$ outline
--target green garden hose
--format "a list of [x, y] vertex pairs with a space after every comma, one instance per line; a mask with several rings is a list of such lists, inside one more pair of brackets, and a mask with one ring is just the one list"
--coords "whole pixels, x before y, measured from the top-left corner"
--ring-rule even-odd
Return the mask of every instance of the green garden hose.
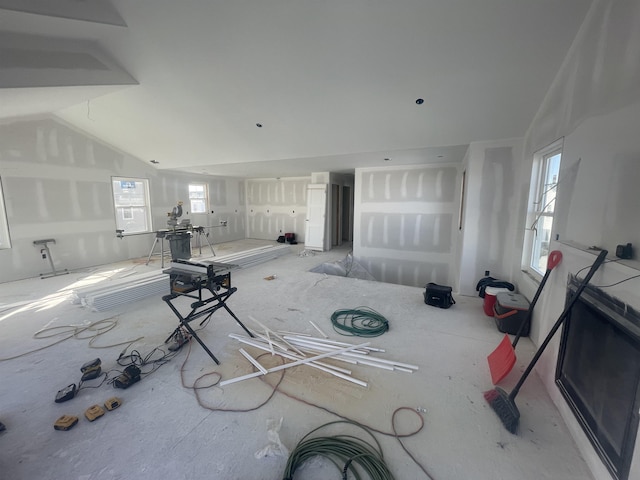
[[383, 315], [372, 309], [367, 307], [358, 307], [355, 309], [343, 309], [335, 311], [331, 316], [331, 320], [334, 330], [343, 335], [357, 336], [362, 337], [374, 337], [379, 336], [389, 330], [389, 322]]
[[[346, 480], [348, 472], [351, 472], [356, 480], [364, 480], [360, 472], [365, 472], [370, 480], [394, 480], [394, 476], [385, 464], [382, 451], [380, 445], [369, 429], [357, 423], [349, 421], [335, 421], [323, 425], [313, 430], [303, 437], [291, 453], [288, 459], [283, 480], [293, 480], [294, 473], [306, 461], [316, 456], [322, 456], [330, 460], [342, 473], [342, 479]], [[366, 441], [350, 435], [340, 435], [328, 437], [320, 437], [308, 438], [313, 433], [327, 426], [339, 423], [345, 423], [359, 427], [372, 437], [375, 443], [375, 447]], [[360, 467], [360, 470], [356, 470], [356, 466]]]

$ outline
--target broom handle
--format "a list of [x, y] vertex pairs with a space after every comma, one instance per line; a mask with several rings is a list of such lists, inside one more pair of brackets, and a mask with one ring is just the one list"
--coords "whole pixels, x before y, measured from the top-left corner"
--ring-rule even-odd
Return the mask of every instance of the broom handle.
[[512, 348], [515, 348], [525, 329], [526, 325], [530, 323], [534, 308], [551, 272], [562, 260], [562, 252], [555, 250], [549, 253], [547, 263], [547, 268], [539, 286], [530, 304], [525, 321], [521, 323], [515, 338], [512, 343]]
[[548, 344], [551, 340], [555, 333], [564, 321], [591, 279], [597, 270], [604, 261], [608, 253], [607, 250], [602, 250], [591, 267], [585, 278], [579, 286], [576, 292], [554, 325], [537, 351], [523, 374], [509, 395], [509, 398], [512, 402], [515, 398], [524, 382], [532, 370]]

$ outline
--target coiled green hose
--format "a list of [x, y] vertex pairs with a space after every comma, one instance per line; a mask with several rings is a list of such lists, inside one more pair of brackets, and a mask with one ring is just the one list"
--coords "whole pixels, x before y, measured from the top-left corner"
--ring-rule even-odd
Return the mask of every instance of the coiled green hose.
[[[348, 472], [352, 473], [356, 480], [363, 480], [360, 471], [355, 468], [356, 464], [372, 480], [394, 480], [394, 476], [385, 464], [382, 451], [379, 443], [369, 429], [357, 423], [349, 421], [335, 421], [323, 425], [313, 430], [304, 436], [289, 456], [284, 474], [283, 480], [293, 480], [294, 472], [306, 461], [319, 455], [329, 459], [342, 473], [343, 480], [347, 479]], [[363, 440], [350, 435], [343, 435], [307, 438], [320, 429], [337, 423], [347, 423], [358, 427], [366, 431], [373, 439], [376, 445], [375, 447]]]
[[355, 309], [343, 309], [335, 311], [331, 316], [331, 320], [334, 330], [343, 335], [357, 336], [362, 337], [374, 337], [379, 336], [389, 330], [389, 322], [382, 314], [368, 307], [358, 307]]

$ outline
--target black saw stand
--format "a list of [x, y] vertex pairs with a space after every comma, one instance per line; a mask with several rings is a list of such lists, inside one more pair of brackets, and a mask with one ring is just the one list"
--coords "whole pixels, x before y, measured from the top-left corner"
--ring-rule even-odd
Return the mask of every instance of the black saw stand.
[[[176, 260], [170, 263], [170, 268], [162, 272], [170, 275], [170, 294], [162, 297], [162, 299], [179, 319], [180, 324], [167, 339], [166, 343], [179, 333], [183, 326], [189, 333], [197, 341], [216, 364], [221, 364], [200, 338], [190, 325], [191, 321], [204, 317], [200, 325], [201, 327], [219, 308], [224, 308], [250, 336], [255, 337], [238, 318], [226, 304], [229, 297], [238, 290], [231, 286], [231, 280], [230, 265], [212, 262], [194, 263], [184, 260]], [[180, 313], [173, 302], [180, 297], [186, 297], [197, 300], [190, 305], [191, 310], [185, 317]]]

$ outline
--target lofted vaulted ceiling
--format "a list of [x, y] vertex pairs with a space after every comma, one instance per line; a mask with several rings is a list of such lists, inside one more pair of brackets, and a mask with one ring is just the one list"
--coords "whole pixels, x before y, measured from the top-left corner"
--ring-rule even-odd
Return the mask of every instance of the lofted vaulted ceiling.
[[591, 4], [589, 0], [114, 0], [0, 0], [0, 119], [7, 122], [28, 115], [53, 114], [68, 123], [144, 161], [154, 160], [157, 168], [246, 177], [304, 176], [314, 171], [347, 171], [359, 166], [460, 161], [470, 142], [523, 136], [561, 64]]

